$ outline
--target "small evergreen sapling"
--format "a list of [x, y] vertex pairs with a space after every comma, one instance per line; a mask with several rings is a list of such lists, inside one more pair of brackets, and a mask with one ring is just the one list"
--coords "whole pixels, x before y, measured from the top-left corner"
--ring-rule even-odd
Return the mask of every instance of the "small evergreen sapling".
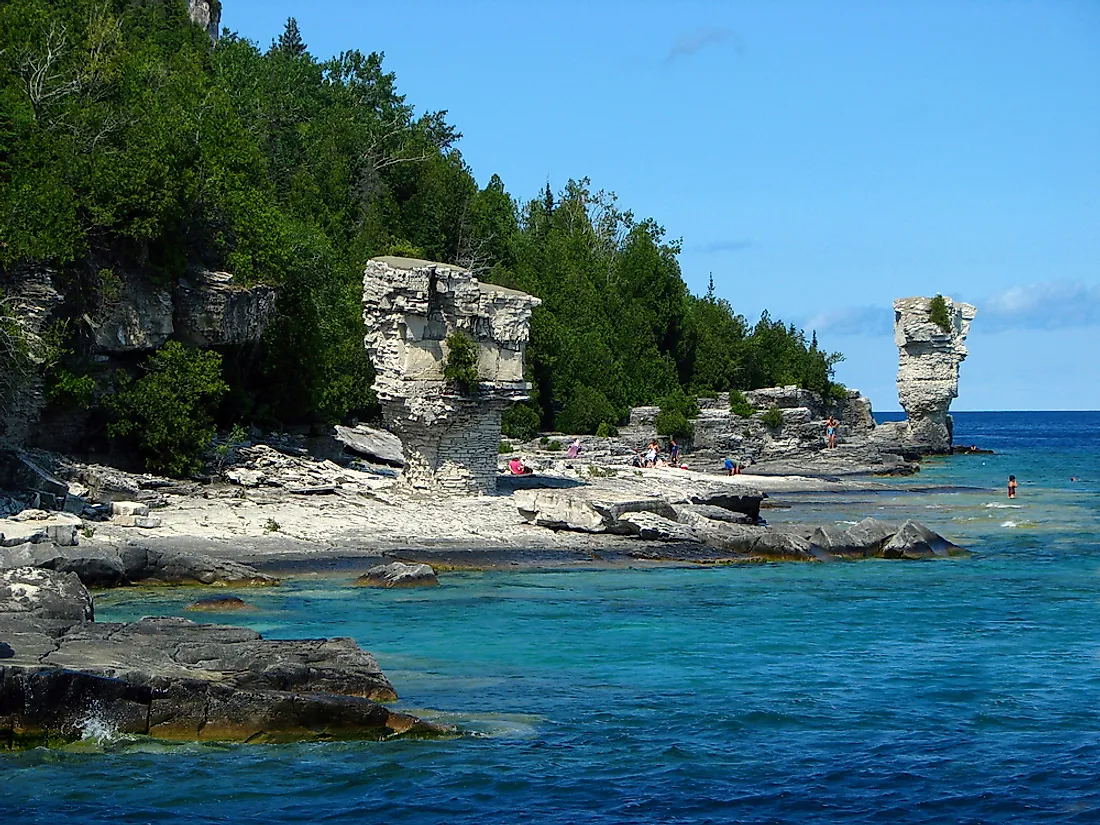
[[939, 327], [943, 332], [950, 333], [952, 328], [951, 320], [949, 316], [946, 300], [941, 294], [937, 294], [931, 299], [930, 306], [930, 321]]

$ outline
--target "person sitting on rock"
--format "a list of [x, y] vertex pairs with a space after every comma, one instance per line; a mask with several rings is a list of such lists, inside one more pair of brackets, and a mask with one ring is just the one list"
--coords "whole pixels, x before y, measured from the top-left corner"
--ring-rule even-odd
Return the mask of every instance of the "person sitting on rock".
[[572, 459], [578, 456], [582, 449], [582, 445], [578, 436], [570, 446], [567, 451], [566, 457]]
[[514, 475], [524, 475], [533, 473], [533, 469], [524, 464], [522, 460], [518, 458], [512, 458], [508, 463], [509, 470]]

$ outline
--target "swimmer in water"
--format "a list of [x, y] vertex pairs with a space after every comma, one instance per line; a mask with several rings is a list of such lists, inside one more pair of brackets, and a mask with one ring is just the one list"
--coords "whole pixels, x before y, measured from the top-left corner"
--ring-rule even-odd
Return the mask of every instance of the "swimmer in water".
[[1016, 479], [1014, 475], [1010, 475], [1008, 482], [1008, 498], [1012, 499], [1016, 499], [1017, 483]]

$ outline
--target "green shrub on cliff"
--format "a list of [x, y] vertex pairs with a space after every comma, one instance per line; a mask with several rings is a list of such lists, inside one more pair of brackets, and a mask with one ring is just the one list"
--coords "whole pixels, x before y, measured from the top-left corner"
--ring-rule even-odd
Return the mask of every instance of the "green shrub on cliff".
[[772, 405], [761, 417], [761, 422], [767, 427], [774, 430], [781, 428], [784, 422], [782, 411], [776, 405]]
[[742, 392], [734, 390], [730, 392], [730, 409], [731, 413], [742, 418], [748, 418], [753, 414], [754, 410], [748, 403], [746, 398]]
[[479, 350], [477, 344], [464, 333], [457, 331], [448, 335], [445, 341], [445, 354], [443, 362], [443, 378], [452, 384], [457, 391], [465, 395], [472, 395], [477, 391], [479, 382], [478, 364], [479, 358]]
[[616, 425], [606, 422], [602, 422], [597, 428], [595, 435], [604, 438], [609, 438], [616, 437], [620, 434]]
[[654, 425], [658, 434], [664, 436], [671, 436], [681, 439], [690, 439], [694, 434], [694, 425], [684, 414], [677, 410], [666, 410], [659, 413], [654, 420]]
[[221, 357], [218, 353], [187, 349], [177, 342], [171, 340], [142, 364], [146, 374], [134, 381], [120, 375], [117, 392], [105, 400], [117, 418], [107, 427], [111, 438], [132, 438], [150, 471], [176, 476], [192, 475], [201, 468], [203, 455], [212, 442], [215, 433], [213, 414], [229, 386], [222, 380]]
[[944, 333], [950, 333], [952, 328], [947, 306], [945, 299], [941, 294], [937, 294], [930, 300], [930, 321], [941, 329]]

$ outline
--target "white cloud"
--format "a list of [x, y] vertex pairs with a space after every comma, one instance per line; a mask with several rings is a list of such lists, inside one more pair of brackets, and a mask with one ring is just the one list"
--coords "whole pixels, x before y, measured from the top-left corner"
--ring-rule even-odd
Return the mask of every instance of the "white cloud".
[[726, 42], [730, 42], [738, 55], [743, 54], [744, 50], [743, 42], [736, 32], [728, 28], [722, 27], [704, 27], [681, 37], [673, 44], [665, 58], [665, 64], [671, 64], [680, 59], [688, 57], [710, 46]]
[[861, 306], [857, 307], [846, 307], [823, 311], [806, 320], [801, 326], [806, 330], [815, 330], [818, 334], [841, 335], [892, 335], [894, 314], [891, 306]]
[[1100, 326], [1100, 284], [1089, 285], [1079, 281], [1058, 280], [1024, 285], [1015, 285], [982, 301], [975, 302], [979, 312], [974, 327], [994, 331], [1040, 329], [1045, 330]]

